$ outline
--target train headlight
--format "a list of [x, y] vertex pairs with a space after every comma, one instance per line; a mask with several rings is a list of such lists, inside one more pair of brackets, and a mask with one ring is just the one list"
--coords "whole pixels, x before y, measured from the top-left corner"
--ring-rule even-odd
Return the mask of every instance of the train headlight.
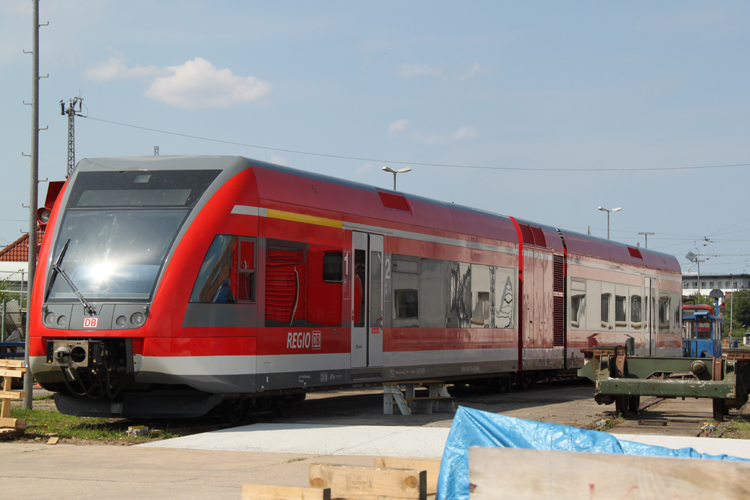
[[124, 316], [118, 316], [115, 321], [117, 326], [119, 327], [123, 327], [126, 326], [127, 322], [127, 318]]
[[144, 314], [140, 312], [135, 312], [137, 313], [132, 314], [130, 318], [131, 323], [137, 327], [141, 326], [144, 324], [145, 320], [145, 316]]
[[67, 317], [63, 315], [62, 315], [57, 318], [57, 325], [62, 328], [67, 328], [68, 322]]
[[55, 315], [53, 312], [49, 312], [44, 316], [44, 321], [45, 325], [52, 326], [55, 322]]

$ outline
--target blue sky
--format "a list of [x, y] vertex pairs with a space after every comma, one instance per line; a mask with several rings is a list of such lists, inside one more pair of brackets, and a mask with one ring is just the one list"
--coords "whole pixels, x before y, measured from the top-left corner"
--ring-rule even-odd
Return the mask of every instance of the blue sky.
[[[648, 247], [676, 255], [687, 271], [687, 251], [716, 256], [701, 265], [701, 272], [750, 272], [750, 64], [750, 5], [746, 2], [576, 2], [314, 1], [249, 2], [42, 0], [40, 49], [40, 99], [40, 141], [40, 178], [64, 179], [67, 157], [67, 119], [60, 115], [59, 101], [81, 95], [88, 117], [76, 120], [76, 157], [151, 155], [158, 144], [161, 154], [236, 154], [387, 188], [392, 187], [392, 176], [379, 170], [383, 165], [414, 170], [398, 178], [398, 190], [574, 230], [606, 237], [606, 215], [596, 207], [624, 207], [611, 215], [611, 238], [633, 245], [644, 240], [637, 232], [653, 232]], [[28, 225], [29, 173], [30, 125], [31, 68], [31, 1], [0, 0], [0, 79], [4, 100], [0, 132], [0, 156], [4, 188], [0, 203], [0, 246], [16, 240]], [[230, 144], [171, 135], [109, 123], [104, 120], [238, 144]], [[468, 168], [405, 164], [395, 162], [484, 167]], [[737, 165], [744, 166], [696, 169], [686, 167]], [[348, 157], [335, 158], [291, 151]]]

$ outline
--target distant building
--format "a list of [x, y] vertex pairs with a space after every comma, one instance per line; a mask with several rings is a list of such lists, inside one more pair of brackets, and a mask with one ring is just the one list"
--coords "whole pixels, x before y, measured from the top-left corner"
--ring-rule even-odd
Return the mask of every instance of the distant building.
[[[28, 233], [24, 235], [0, 251], [0, 283], [5, 283], [10, 290], [26, 290], [28, 278], [28, 261], [29, 239]], [[43, 231], [37, 231], [38, 250], [44, 235]]]
[[750, 290], [750, 274], [743, 273], [739, 274], [705, 274], [701, 273], [699, 278], [698, 273], [684, 273], [682, 276], [682, 294], [684, 298], [699, 292], [703, 295], [709, 295], [712, 289], [719, 289], [725, 294], [735, 291]]

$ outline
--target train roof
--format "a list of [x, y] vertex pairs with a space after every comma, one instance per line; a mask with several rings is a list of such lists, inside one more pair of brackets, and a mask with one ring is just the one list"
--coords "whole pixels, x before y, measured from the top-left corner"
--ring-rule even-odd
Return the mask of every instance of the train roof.
[[[514, 224], [510, 217], [474, 208], [413, 195], [325, 175], [238, 156], [146, 156], [130, 157], [82, 159], [75, 170], [120, 170], [165, 169], [197, 170], [201, 169], [242, 170], [253, 167], [261, 198], [341, 213], [344, 205], [347, 213], [356, 216], [390, 221], [440, 231], [456, 232], [489, 239], [516, 242], [518, 238]], [[562, 247], [554, 243], [560, 239], [553, 237], [558, 233], [563, 237], [569, 255], [589, 257], [617, 263], [653, 268], [681, 274], [680, 265], [673, 256], [616, 242], [519, 219], [518, 223], [540, 228], [545, 235], [547, 247], [562, 251]], [[279, 182], [278, 174], [285, 174], [284, 182]], [[316, 182], [311, 190], [308, 181]]]

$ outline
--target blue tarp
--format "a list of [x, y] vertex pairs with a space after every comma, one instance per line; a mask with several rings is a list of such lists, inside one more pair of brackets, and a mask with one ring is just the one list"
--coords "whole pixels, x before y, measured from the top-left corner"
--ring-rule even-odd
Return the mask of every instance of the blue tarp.
[[442, 458], [438, 485], [437, 500], [469, 500], [469, 481], [468, 448], [472, 446], [520, 448], [546, 450], [569, 451], [691, 458], [699, 458], [733, 460], [745, 460], [725, 455], [711, 455], [699, 453], [692, 448], [674, 449], [619, 440], [613, 436], [603, 432], [586, 430], [568, 426], [519, 419], [462, 407], [459, 407], [452, 424]]

